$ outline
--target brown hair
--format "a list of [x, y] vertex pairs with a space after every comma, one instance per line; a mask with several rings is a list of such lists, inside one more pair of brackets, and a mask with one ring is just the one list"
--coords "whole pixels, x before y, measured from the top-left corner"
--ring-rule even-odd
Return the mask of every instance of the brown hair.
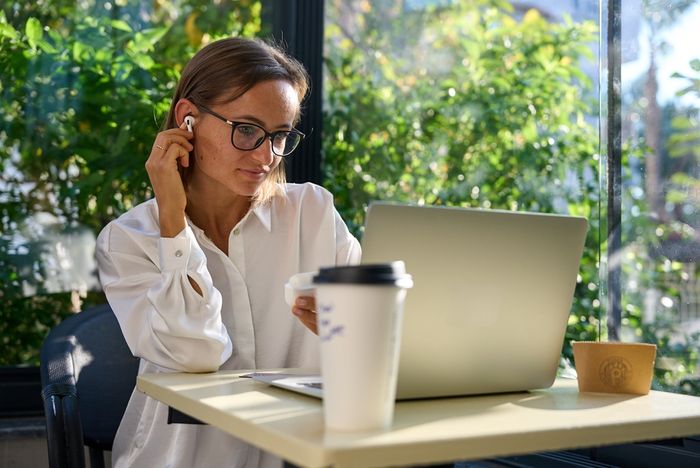
[[[183, 98], [189, 99], [195, 105], [208, 107], [214, 105], [233, 101], [259, 83], [271, 80], [284, 80], [293, 85], [301, 103], [309, 90], [309, 76], [301, 63], [289, 56], [280, 47], [258, 39], [232, 37], [216, 41], [207, 45], [194, 55], [184, 68], [171, 103], [167, 119], [164, 124], [164, 129], [177, 127], [175, 108], [178, 101]], [[285, 183], [284, 162], [281, 162], [270, 174], [255, 197], [255, 203], [263, 203], [270, 199], [277, 191], [277, 184]], [[181, 170], [181, 176], [185, 185], [197, 158], [190, 157], [190, 166]], [[299, 119], [300, 115], [296, 115], [295, 124]]]

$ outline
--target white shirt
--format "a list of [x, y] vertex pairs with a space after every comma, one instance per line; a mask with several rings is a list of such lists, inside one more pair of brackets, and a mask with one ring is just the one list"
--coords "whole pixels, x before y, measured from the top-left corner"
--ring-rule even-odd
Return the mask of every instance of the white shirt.
[[[360, 247], [333, 206], [332, 195], [320, 186], [308, 184], [287, 184], [284, 195], [275, 196], [270, 203], [252, 209], [230, 232], [228, 256], [219, 250], [201, 229], [190, 223], [176, 238], [161, 238], [155, 199], [142, 203], [105, 227], [97, 239], [97, 258], [102, 285], [132, 353], [141, 359], [139, 373], [176, 371], [197, 372], [225, 369], [242, 369], [319, 366], [318, 338], [298, 321], [284, 301], [283, 285], [291, 275], [325, 266], [359, 263]], [[116, 436], [112, 453], [113, 467], [227, 467], [280, 466], [280, 459], [248, 445], [211, 426], [167, 423], [167, 406], [134, 389]], [[201, 287], [202, 297], [191, 287], [188, 275]]]

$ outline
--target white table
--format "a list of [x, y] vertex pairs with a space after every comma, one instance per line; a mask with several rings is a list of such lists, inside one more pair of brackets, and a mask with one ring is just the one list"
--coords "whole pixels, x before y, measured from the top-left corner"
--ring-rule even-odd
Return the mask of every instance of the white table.
[[396, 407], [394, 422], [389, 431], [348, 433], [326, 431], [323, 422], [321, 401], [276, 388], [239, 376], [247, 372], [222, 371], [209, 374], [146, 374], [138, 377], [137, 389], [178, 410], [298, 465], [312, 467], [329, 466], [377, 466], [432, 463], [468, 459], [478, 459], [537, 452], [677, 437], [700, 434], [700, 397], [696, 397], [653, 391], [647, 396], [579, 393], [575, 381], [558, 379], [552, 388], [523, 393], [399, 402]]

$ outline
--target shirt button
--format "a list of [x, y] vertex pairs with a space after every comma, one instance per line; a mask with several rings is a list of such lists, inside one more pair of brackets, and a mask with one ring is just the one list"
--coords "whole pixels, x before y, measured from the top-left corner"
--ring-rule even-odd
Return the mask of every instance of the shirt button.
[[239, 235], [240, 231], [239, 227], [238, 229], [237, 227], [235, 230], [234, 228], [233, 234], [235, 235]]
[[179, 258], [182, 257], [183, 253], [181, 250], [176, 250], [178, 251], [175, 251], [174, 255]]

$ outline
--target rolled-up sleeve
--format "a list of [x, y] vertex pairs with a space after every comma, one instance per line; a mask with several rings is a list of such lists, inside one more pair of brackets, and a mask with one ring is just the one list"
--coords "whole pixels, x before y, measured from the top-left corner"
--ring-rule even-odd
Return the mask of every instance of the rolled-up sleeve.
[[[158, 238], [137, 232], [134, 228], [113, 222], [102, 231], [97, 241], [97, 257], [100, 279], [107, 298], [118, 320], [130, 350], [136, 356], [152, 362], [160, 367], [177, 371], [204, 372], [217, 370], [232, 354], [232, 344], [221, 318], [222, 297], [214, 286], [206, 264], [206, 257], [189, 226], [173, 238]], [[190, 278], [201, 288], [201, 296], [191, 285]]]

